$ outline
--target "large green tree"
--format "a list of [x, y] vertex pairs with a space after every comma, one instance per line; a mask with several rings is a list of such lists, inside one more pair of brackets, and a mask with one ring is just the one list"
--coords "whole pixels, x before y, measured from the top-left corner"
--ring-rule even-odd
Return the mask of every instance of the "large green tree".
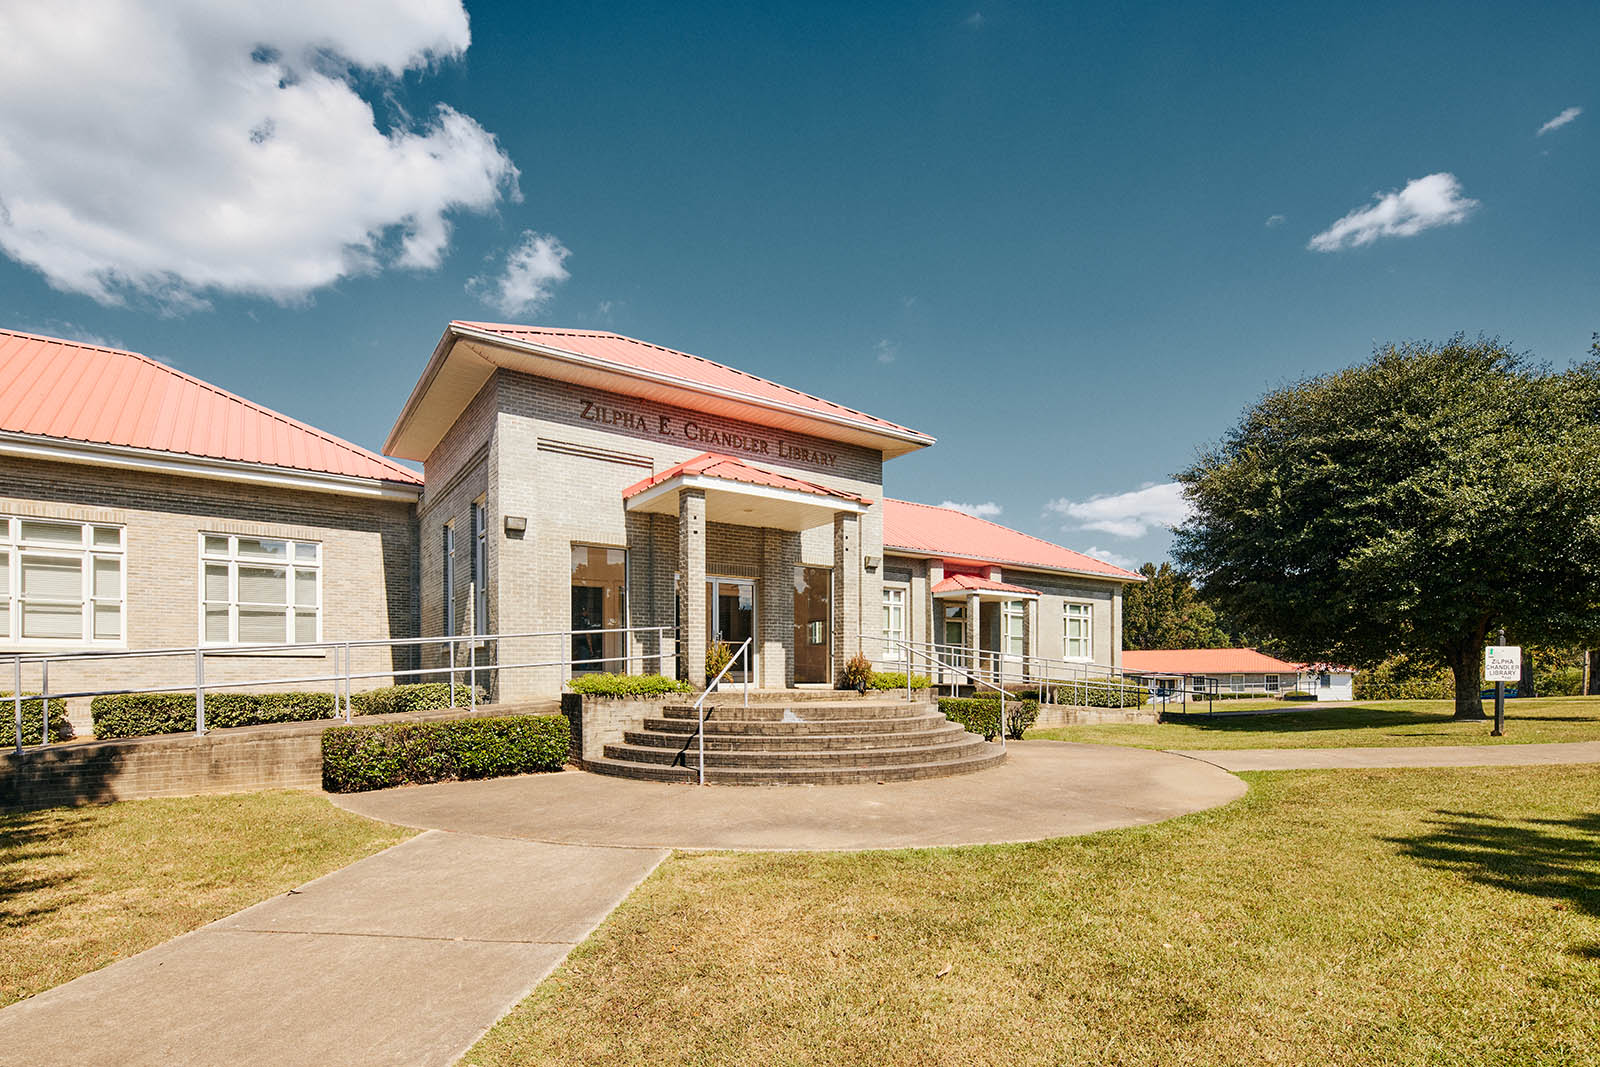
[[1231, 647], [1231, 638], [1218, 623], [1215, 612], [1200, 599], [1189, 577], [1164, 562], [1159, 565], [1147, 562], [1139, 569], [1146, 582], [1125, 586], [1123, 616], [1123, 641], [1125, 649], [1136, 650]]
[[1414, 343], [1381, 346], [1368, 362], [1273, 391], [1246, 412], [1237, 426], [1180, 475], [1193, 515], [1177, 532], [1175, 559], [1198, 578], [1205, 598], [1224, 616], [1277, 639], [1285, 652], [1305, 660], [1371, 666], [1396, 653], [1452, 669], [1457, 717], [1481, 717], [1481, 655], [1487, 636], [1503, 625], [1511, 642], [1592, 641], [1600, 611], [1600, 359], [1557, 373], [1531, 364], [1496, 341], [1457, 336], [1442, 344]]

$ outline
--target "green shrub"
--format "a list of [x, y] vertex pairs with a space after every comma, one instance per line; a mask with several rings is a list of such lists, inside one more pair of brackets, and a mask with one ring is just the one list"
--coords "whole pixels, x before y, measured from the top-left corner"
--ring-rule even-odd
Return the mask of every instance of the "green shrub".
[[871, 661], [864, 654], [858, 653], [845, 663], [838, 680], [838, 688], [846, 690], [861, 690], [869, 685], [873, 672]]
[[[192, 692], [147, 694], [120, 694], [94, 697], [90, 705], [95, 737], [102, 740], [194, 731], [196, 725], [195, 698]], [[336, 718], [334, 694], [322, 692], [234, 693], [216, 692], [205, 695], [207, 729]], [[395, 686], [352, 694], [352, 713], [364, 715], [448, 708], [450, 688], [447, 682]], [[469, 704], [467, 686], [457, 684], [457, 705]], [[478, 701], [484, 700], [484, 688], [478, 687]]]
[[[867, 688], [873, 690], [888, 691], [905, 688], [907, 683], [905, 672], [888, 672], [872, 671], [867, 682]], [[910, 686], [914, 689], [927, 689], [931, 684], [931, 680], [928, 676], [912, 673]]]
[[[1134, 685], [1113, 686], [1082, 682], [1054, 684], [1048, 687], [1047, 693], [1050, 703], [1084, 707], [1138, 707], [1148, 702], [1150, 698], [1148, 688]], [[1037, 689], [1018, 690], [1018, 695], [1031, 699], [1039, 699], [1041, 692]]]
[[1577, 667], [1556, 667], [1543, 670], [1536, 670], [1534, 679], [1536, 692], [1540, 696], [1581, 696], [1582, 680], [1582, 669]]
[[329, 727], [322, 735], [323, 785], [329, 792], [352, 792], [412, 784], [559, 770], [569, 755], [570, 735], [567, 719], [558, 715], [541, 716], [515, 716], [419, 722], [399, 722]]
[[[939, 709], [947, 718], [961, 725], [970, 732], [981, 735], [986, 741], [992, 741], [1000, 734], [1000, 717], [1001, 705], [998, 697], [971, 697], [967, 698], [941, 698], [938, 702]], [[1036, 721], [1039, 713], [1039, 703], [1034, 699], [1007, 700], [1005, 706], [1007, 738], [1020, 739], [1024, 731]]]
[[[39, 694], [24, 692], [22, 704], [23, 717], [22, 740], [24, 745], [39, 745], [42, 739], [41, 706]], [[13, 693], [0, 693], [0, 747], [10, 747], [16, 745], [15, 708]], [[49, 702], [50, 735], [52, 741], [61, 741], [71, 736], [71, 728], [66, 717], [66, 703], [64, 699], [52, 697]]]
[[1362, 670], [1355, 676], [1353, 695], [1358, 700], [1432, 699], [1453, 699], [1454, 693], [1453, 675], [1448, 669], [1421, 664], [1404, 656], [1393, 656], [1369, 670]]
[[1282, 700], [1289, 701], [1304, 702], [1317, 700], [1316, 694], [1309, 692], [1297, 690], [1292, 690], [1282, 694]]
[[671, 694], [692, 692], [692, 688], [688, 683], [657, 674], [640, 676], [606, 673], [591, 673], [577, 676], [567, 682], [568, 688], [579, 694], [602, 697], [652, 697]]

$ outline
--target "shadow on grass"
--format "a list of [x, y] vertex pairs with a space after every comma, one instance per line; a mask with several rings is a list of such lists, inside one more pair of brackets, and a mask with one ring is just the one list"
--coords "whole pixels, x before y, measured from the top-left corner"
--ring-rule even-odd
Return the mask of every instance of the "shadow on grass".
[[1392, 710], [1377, 708], [1341, 708], [1322, 711], [1302, 711], [1278, 713], [1228, 715], [1224, 713], [1209, 715], [1204, 712], [1163, 712], [1163, 721], [1178, 723], [1197, 729], [1222, 734], [1287, 733], [1315, 733], [1321, 731], [1427, 725], [1440, 726], [1453, 722], [1452, 716], [1406, 710]]
[[45, 860], [67, 854], [60, 826], [44, 813], [0, 814], [0, 928], [15, 926], [58, 910], [65, 904], [61, 900], [46, 906], [21, 907], [18, 902], [27, 899], [32, 894], [66, 884], [70, 879], [64, 876], [22, 877], [20, 872], [24, 862]]
[[[1412, 836], [1387, 838], [1405, 855], [1433, 868], [1459, 873], [1480, 884], [1545, 899], [1591, 916], [1600, 916], [1600, 813], [1558, 819], [1547, 818], [1512, 821], [1490, 813], [1441, 810], [1426, 823], [1427, 831]], [[1585, 955], [1599, 950], [1595, 945], [1575, 950]]]

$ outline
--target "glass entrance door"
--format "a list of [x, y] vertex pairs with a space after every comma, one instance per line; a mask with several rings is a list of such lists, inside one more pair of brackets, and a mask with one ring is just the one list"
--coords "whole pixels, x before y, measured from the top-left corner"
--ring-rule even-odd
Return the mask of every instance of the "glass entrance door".
[[[734, 651], [748, 638], [753, 639], [756, 632], [755, 582], [751, 579], [710, 578], [707, 582], [707, 607], [708, 643], [723, 641]], [[754, 644], [752, 639], [749, 662], [742, 659], [731, 668], [725, 678], [742, 683], [746, 680], [746, 662], [753, 666]]]

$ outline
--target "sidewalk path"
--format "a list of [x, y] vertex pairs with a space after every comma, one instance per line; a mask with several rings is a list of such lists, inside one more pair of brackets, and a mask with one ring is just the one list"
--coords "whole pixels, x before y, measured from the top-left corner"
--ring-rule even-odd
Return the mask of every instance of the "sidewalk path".
[[1307, 769], [1503, 766], [1600, 763], [1600, 741], [1558, 743], [1397, 747], [1360, 747], [1304, 749], [1178, 750], [1173, 753], [1232, 771]]
[[493, 1023], [531, 991], [668, 853], [663, 850], [558, 845], [431, 831], [320, 879], [0, 1011], [0, 1064], [50, 1065], [453, 1065]]

